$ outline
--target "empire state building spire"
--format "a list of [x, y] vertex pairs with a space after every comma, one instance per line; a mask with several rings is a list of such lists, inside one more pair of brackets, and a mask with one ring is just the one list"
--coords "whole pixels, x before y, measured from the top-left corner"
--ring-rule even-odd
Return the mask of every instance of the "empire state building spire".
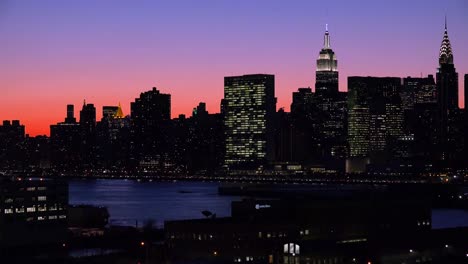
[[326, 30], [324, 36], [323, 48], [320, 50], [318, 58], [316, 62], [316, 85], [315, 83], [316, 92], [321, 93], [334, 94], [338, 94], [338, 63], [336, 55], [331, 48], [330, 41], [330, 35], [328, 29], [328, 24], [326, 24]]
[[453, 64], [453, 55], [451, 46], [450, 41], [448, 36], [447, 27], [447, 21], [445, 18], [445, 29], [444, 34], [439, 53], [439, 64]]
[[328, 49], [332, 48], [330, 46], [330, 38], [328, 30], [328, 24], [326, 24], [326, 31], [324, 37], [324, 48], [322, 49]]

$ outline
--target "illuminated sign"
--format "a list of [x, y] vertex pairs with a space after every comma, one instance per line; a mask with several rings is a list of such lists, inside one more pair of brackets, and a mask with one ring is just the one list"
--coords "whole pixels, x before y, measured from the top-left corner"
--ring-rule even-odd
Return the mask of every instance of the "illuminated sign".
[[256, 204], [255, 207], [255, 209], [259, 210], [260, 209], [270, 208], [271, 206], [267, 204]]

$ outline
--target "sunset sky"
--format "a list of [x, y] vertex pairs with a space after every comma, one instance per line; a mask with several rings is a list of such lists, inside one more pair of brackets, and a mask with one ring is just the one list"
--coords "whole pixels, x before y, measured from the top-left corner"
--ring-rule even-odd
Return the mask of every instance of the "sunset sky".
[[100, 119], [103, 105], [117, 105], [120, 101], [125, 114], [129, 114], [131, 101], [154, 86], [163, 92], [172, 94], [172, 116], [187, 114], [200, 102], [206, 102], [209, 112], [219, 112], [220, 100], [223, 96], [223, 76], [257, 73], [276, 74], [277, 108], [284, 107], [289, 111], [292, 93], [300, 87], [313, 86], [315, 81], [315, 63], [323, 42], [325, 24], [329, 24], [332, 47], [337, 55], [340, 74], [340, 90], [347, 90], [347, 76], [394, 76], [398, 77], [435, 75], [438, 65], [438, 54], [443, 35], [445, 13], [448, 21], [448, 31], [454, 54], [454, 62], [460, 78], [460, 106], [463, 106], [463, 75], [468, 72], [468, 0], [430, 0], [296, 1], [254, 0], [238, 1], [207, 0], [178, 1], [155, 1], [82, 0], [78, 1], [48, 0], [0, 0], [0, 119], [20, 119], [30, 135], [49, 134], [49, 125], [63, 121], [66, 114], [66, 104], [75, 104], [75, 116], [79, 116], [83, 100], [95, 104]]

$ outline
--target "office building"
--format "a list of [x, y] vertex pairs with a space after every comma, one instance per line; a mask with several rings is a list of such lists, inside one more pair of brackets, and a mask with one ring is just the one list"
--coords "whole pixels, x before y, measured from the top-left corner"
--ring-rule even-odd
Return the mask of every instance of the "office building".
[[67, 123], [76, 123], [76, 118], [74, 116], [74, 105], [72, 104], [68, 104], [67, 107], [67, 117], [66, 117], [64, 122]]
[[455, 69], [453, 53], [447, 30], [447, 23], [445, 23], [445, 29], [443, 38], [439, 52], [439, 67], [436, 76], [438, 112], [439, 156], [440, 160], [448, 160], [453, 159], [455, 155], [454, 150], [457, 143], [455, 139], [454, 131], [456, 131], [456, 118], [458, 110], [458, 74]]
[[132, 158], [138, 163], [143, 159], [153, 162], [162, 163], [155, 160], [167, 155], [168, 149], [170, 146], [168, 130], [166, 129], [171, 117], [171, 95], [162, 93], [154, 86], [152, 90], [141, 93], [139, 98], [136, 98], [134, 102], [131, 103], [132, 139]]
[[81, 161], [80, 154], [80, 149], [82, 133], [80, 124], [76, 122], [75, 118], [72, 114], [73, 105], [67, 105], [67, 117], [65, 118], [65, 122], [61, 122], [54, 125], [50, 125], [50, 138], [51, 164], [54, 166], [66, 168], [72, 168], [79, 165]]
[[334, 52], [331, 48], [330, 37], [327, 25], [326, 31], [324, 37], [324, 42], [323, 47], [319, 54], [317, 61], [315, 91], [316, 93], [337, 94], [338, 92], [338, 72], [337, 68], [338, 64], [336, 56]]
[[20, 154], [22, 153], [20, 145], [25, 139], [25, 126], [21, 124], [19, 120], [4, 120], [0, 128], [0, 166], [6, 168], [10, 167], [11, 168], [22, 166], [21, 162], [22, 164], [24, 157]]
[[67, 224], [68, 188], [66, 183], [54, 180], [42, 179], [27, 179], [18, 177], [10, 179], [0, 179], [0, 246], [5, 248], [19, 246], [29, 246], [33, 245], [36, 247], [46, 244], [61, 246], [66, 242]]
[[244, 167], [253, 169], [266, 163], [274, 159], [274, 118], [276, 110], [276, 100], [274, 91], [275, 87], [275, 80], [274, 75], [260, 74], [249, 75], [225, 77], [224, 83], [226, 151], [225, 160], [225, 164], [229, 168]]
[[96, 109], [94, 104], [88, 104], [84, 101], [82, 109], [80, 112], [80, 118], [81, 140], [81, 144], [80, 149], [82, 161], [84, 166], [91, 165], [95, 162], [96, 150]]
[[[349, 172], [361, 172], [365, 170], [365, 165], [371, 162], [383, 161], [387, 160], [393, 144], [388, 144], [404, 135], [403, 118], [403, 110], [401, 104], [400, 92], [401, 88], [401, 79], [392, 77], [348, 77], [348, 141], [350, 149], [350, 158], [347, 163], [347, 168]], [[351, 166], [352, 162], [356, 166]]]

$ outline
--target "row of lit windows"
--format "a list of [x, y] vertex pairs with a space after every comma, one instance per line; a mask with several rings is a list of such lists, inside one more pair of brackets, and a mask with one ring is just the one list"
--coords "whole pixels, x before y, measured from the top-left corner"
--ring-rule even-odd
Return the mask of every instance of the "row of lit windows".
[[[38, 211], [43, 212], [47, 211], [47, 206], [45, 205], [40, 205], [36, 206], [26, 207], [26, 212], [29, 213]], [[15, 208], [16, 209], [10, 208], [8, 208], [4, 209], [4, 214], [13, 214], [14, 212], [17, 213], [24, 213], [25, 211], [24, 205], [23, 207]], [[61, 206], [57, 206], [57, 204], [53, 204], [55, 205], [49, 205], [49, 211], [63, 210], [64, 208]]]
[[37, 218], [37, 221], [43, 221], [48, 219], [49, 220], [65, 219], [68, 217], [65, 215], [49, 215], [51, 216], [46, 216], [30, 217], [26, 218], [26, 221], [30, 222], [36, 220]]
[[[21, 197], [19, 197], [14, 199], [12, 198], [6, 198], [4, 201], [4, 203], [8, 204], [9, 203], [13, 203], [14, 201], [17, 202], [23, 202], [25, 199]], [[47, 197], [45, 196], [37, 196], [37, 201], [46, 201], [47, 199]], [[32, 201], [35, 201], [36, 199], [36, 197], [32, 197]]]

